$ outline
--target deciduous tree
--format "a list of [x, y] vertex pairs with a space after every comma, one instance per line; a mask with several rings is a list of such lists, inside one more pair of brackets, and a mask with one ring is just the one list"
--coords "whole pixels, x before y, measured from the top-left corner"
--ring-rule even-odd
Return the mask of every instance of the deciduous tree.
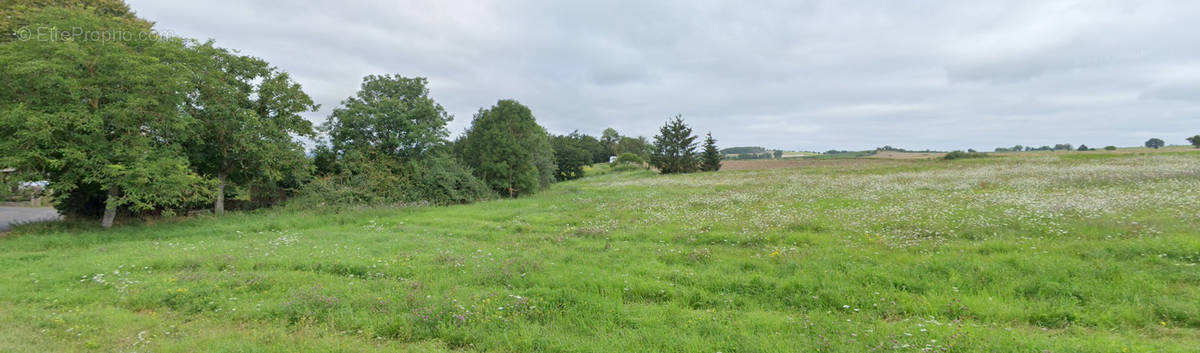
[[[102, 32], [140, 34], [98, 41], [93, 38], [69, 38], [65, 40], [22, 40], [0, 44], [0, 136], [1, 164], [16, 167], [31, 178], [49, 180], [58, 197], [66, 198], [102, 192], [104, 211], [102, 226], [111, 227], [119, 207], [139, 211], [171, 206], [207, 198], [205, 180], [191, 171], [181, 143], [191, 137], [197, 121], [188, 114], [181, 114], [182, 93], [188, 80], [183, 66], [171, 62], [185, 48], [181, 40], [162, 40], [147, 33], [147, 27], [80, 9], [47, 8], [26, 13], [21, 20], [31, 25]], [[76, 188], [89, 188], [92, 193], [73, 193]], [[61, 199], [63, 205], [74, 204]]]
[[488, 109], [481, 109], [474, 117], [471, 126], [455, 146], [456, 155], [470, 166], [477, 176], [494, 190], [502, 195], [513, 197], [538, 191], [553, 182], [556, 169], [553, 152], [545, 131], [537, 122], [529, 108], [514, 100], [502, 100]]

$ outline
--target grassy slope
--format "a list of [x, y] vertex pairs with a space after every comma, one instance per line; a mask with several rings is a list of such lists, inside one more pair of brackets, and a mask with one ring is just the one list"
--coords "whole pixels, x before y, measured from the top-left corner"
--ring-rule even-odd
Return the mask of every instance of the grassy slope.
[[873, 163], [676, 176], [618, 172], [561, 184], [534, 197], [451, 207], [330, 211], [276, 210], [105, 231], [62, 227], [27, 228], [0, 240], [0, 351], [375, 351], [489, 350], [494, 351], [718, 351], [722, 352], [825, 351], [1097, 351], [1186, 351], [1200, 344], [1200, 208], [1200, 154], [1164, 156], [1048, 157]]

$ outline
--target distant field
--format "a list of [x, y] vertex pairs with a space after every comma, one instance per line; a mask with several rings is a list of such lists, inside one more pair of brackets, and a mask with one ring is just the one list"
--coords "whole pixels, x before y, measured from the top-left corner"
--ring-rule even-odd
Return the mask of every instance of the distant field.
[[1196, 352], [1200, 334], [1200, 153], [1143, 154], [1091, 152], [1044, 154], [948, 161], [932, 159], [856, 159], [753, 161], [747, 163], [789, 162], [793, 168], [741, 170], [730, 160], [723, 172], [667, 176], [646, 172], [613, 172], [561, 184], [532, 197], [459, 206], [336, 210], [274, 210], [105, 230], [74, 224], [24, 226], [0, 240], [0, 352], [91, 351], [144, 352], [250, 351], [259, 352], [479, 351], [893, 352]]

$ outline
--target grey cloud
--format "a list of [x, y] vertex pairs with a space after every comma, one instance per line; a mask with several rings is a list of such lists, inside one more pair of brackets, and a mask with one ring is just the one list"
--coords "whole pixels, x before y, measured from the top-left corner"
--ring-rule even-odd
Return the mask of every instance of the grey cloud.
[[557, 134], [576, 130], [596, 134], [610, 125], [627, 134], [652, 136], [663, 121], [680, 112], [698, 131], [712, 131], [723, 145], [751, 145], [812, 150], [870, 148], [887, 144], [912, 148], [952, 149], [1063, 143], [1138, 145], [1149, 135], [1172, 141], [1200, 132], [1199, 68], [1200, 34], [1190, 24], [1200, 13], [1200, 4], [1164, 0], [1112, 1], [773, 1], [747, 3], [727, 1], [400, 1], [290, 2], [244, 1], [180, 2], [161, 0], [130, 0], [131, 7], [163, 29], [191, 37], [216, 39], [218, 44], [261, 57], [290, 72], [324, 108], [308, 118], [319, 122], [343, 99], [354, 92], [364, 74], [393, 73], [430, 78], [432, 95], [457, 116], [450, 129], [456, 133], [468, 126], [472, 113], [502, 98], [515, 98], [530, 106], [542, 124]]

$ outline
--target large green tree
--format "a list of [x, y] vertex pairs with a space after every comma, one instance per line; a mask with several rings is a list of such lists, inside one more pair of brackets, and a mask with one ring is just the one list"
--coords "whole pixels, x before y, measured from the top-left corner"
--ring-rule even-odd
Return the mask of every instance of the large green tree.
[[250, 188], [257, 186], [265, 194], [277, 194], [279, 181], [302, 179], [310, 170], [302, 145], [295, 138], [299, 136], [314, 137], [313, 125], [298, 114], [316, 110], [317, 106], [287, 74], [271, 67], [261, 59], [239, 55], [209, 43], [191, 43], [186, 58], [191, 78], [184, 111], [199, 120], [198, 132], [188, 146], [189, 158], [196, 172], [217, 179], [213, 209], [216, 214], [224, 214], [227, 186], [232, 185], [243, 198], [249, 198]]
[[1165, 146], [1165, 142], [1161, 139], [1157, 138], [1151, 138], [1145, 142], [1145, 146], [1149, 148], [1157, 149]]
[[471, 126], [456, 144], [455, 149], [458, 157], [474, 170], [475, 174], [494, 190], [502, 195], [513, 197], [538, 191], [553, 182], [556, 169], [553, 152], [544, 129], [538, 124], [529, 108], [514, 100], [502, 100], [488, 109], [481, 109], [474, 117]]
[[699, 161], [696, 151], [696, 136], [692, 134], [692, 129], [685, 124], [681, 116], [677, 115], [660, 128], [660, 134], [655, 136], [654, 150], [651, 156], [651, 162], [662, 174], [689, 173], [697, 171], [699, 167]]
[[1187, 141], [1195, 147], [1200, 148], [1200, 135], [1196, 135], [1186, 139]]
[[[29, 178], [48, 179], [59, 198], [82, 197], [94, 192], [103, 193], [103, 226], [110, 227], [120, 207], [138, 211], [172, 206], [208, 197], [203, 178], [191, 171], [181, 143], [191, 137], [196, 120], [180, 111], [188, 77], [183, 66], [172, 62], [185, 47], [180, 40], [162, 40], [147, 33], [147, 27], [80, 9], [47, 8], [23, 12], [22, 23], [49, 28], [77, 28], [81, 31], [134, 34], [127, 37], [106, 39], [61, 37], [54, 40], [17, 40], [0, 45], [0, 133], [1, 164], [16, 167]], [[69, 205], [81, 203], [61, 200], [55, 204]]]
[[716, 140], [712, 136], [710, 131], [706, 136], [703, 151], [701, 155], [700, 169], [703, 171], [717, 171], [720, 169], [722, 156], [716, 144]]
[[454, 118], [430, 97], [426, 78], [409, 78], [396, 75], [371, 75], [364, 78], [359, 91], [353, 96], [343, 101], [341, 107], [335, 109], [323, 128], [327, 130], [333, 150], [342, 154], [348, 153], [366, 155], [378, 154], [397, 158], [404, 161], [419, 159], [436, 147], [443, 144], [450, 133], [444, 126]]

